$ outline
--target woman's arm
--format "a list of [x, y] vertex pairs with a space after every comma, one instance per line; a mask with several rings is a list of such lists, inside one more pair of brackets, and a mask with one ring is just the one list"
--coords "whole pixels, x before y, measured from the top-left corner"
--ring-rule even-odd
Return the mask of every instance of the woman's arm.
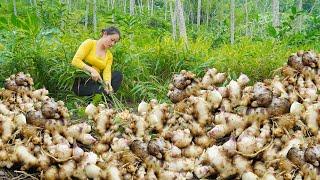
[[105, 90], [110, 92], [113, 91], [111, 84], [111, 68], [113, 61], [113, 57], [111, 52], [108, 52], [107, 55], [108, 59], [105, 69], [103, 71], [103, 80], [105, 84], [106, 85]]
[[88, 39], [82, 43], [79, 47], [71, 63], [74, 66], [78, 68], [86, 71], [90, 73], [92, 77], [92, 79], [96, 81], [100, 79], [101, 81], [102, 79], [99, 73], [95, 69], [88, 65], [83, 62], [84, 58], [89, 54], [94, 44], [93, 44], [94, 42], [90, 39]]

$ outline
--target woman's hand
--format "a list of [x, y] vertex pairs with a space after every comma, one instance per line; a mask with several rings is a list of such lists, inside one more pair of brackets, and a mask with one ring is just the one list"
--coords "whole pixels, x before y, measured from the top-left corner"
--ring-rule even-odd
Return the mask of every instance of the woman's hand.
[[99, 73], [94, 69], [91, 71], [91, 76], [94, 81], [98, 81], [98, 80], [102, 81], [102, 79]]
[[90, 66], [86, 65], [84, 66], [84, 70], [90, 73], [91, 77], [94, 81], [98, 81], [98, 80], [102, 81], [102, 79], [98, 71]]
[[108, 94], [112, 93], [113, 91], [113, 89], [110, 82], [105, 82], [105, 84], [104, 91]]

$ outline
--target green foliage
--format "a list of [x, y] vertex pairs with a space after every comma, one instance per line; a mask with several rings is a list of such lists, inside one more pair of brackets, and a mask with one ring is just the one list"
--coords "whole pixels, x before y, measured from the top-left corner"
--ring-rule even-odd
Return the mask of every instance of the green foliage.
[[96, 94], [93, 96], [92, 103], [96, 106], [100, 103], [102, 102], [102, 94]]

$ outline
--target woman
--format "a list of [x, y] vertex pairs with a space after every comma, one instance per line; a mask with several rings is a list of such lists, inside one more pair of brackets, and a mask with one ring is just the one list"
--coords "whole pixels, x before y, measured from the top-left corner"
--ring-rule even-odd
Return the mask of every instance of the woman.
[[[72, 61], [72, 65], [89, 73], [92, 78], [82, 78], [80, 77], [76, 78], [73, 87], [73, 91], [79, 96], [89, 96], [94, 94], [99, 93], [109, 94], [118, 90], [122, 81], [122, 73], [118, 72], [111, 72], [111, 68], [113, 60], [113, 56], [109, 49], [115, 45], [120, 39], [120, 33], [118, 29], [114, 27], [108, 27], [110, 28], [103, 29], [101, 33], [101, 38], [97, 40], [89, 39], [85, 40], [80, 46], [77, 51]], [[100, 75], [101, 72], [102, 78]]]

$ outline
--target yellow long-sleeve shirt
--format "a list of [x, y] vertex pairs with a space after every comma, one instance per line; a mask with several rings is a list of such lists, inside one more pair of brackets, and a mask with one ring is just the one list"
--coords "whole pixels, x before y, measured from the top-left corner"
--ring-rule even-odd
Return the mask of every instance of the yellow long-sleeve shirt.
[[81, 44], [76, 53], [72, 61], [72, 65], [78, 68], [83, 69], [84, 65], [86, 64], [90, 65], [100, 73], [101, 73], [102, 70], [102, 77], [105, 82], [111, 82], [111, 68], [113, 60], [113, 56], [109, 49], [106, 51], [105, 60], [100, 57], [96, 55], [96, 48], [97, 40], [87, 39]]

